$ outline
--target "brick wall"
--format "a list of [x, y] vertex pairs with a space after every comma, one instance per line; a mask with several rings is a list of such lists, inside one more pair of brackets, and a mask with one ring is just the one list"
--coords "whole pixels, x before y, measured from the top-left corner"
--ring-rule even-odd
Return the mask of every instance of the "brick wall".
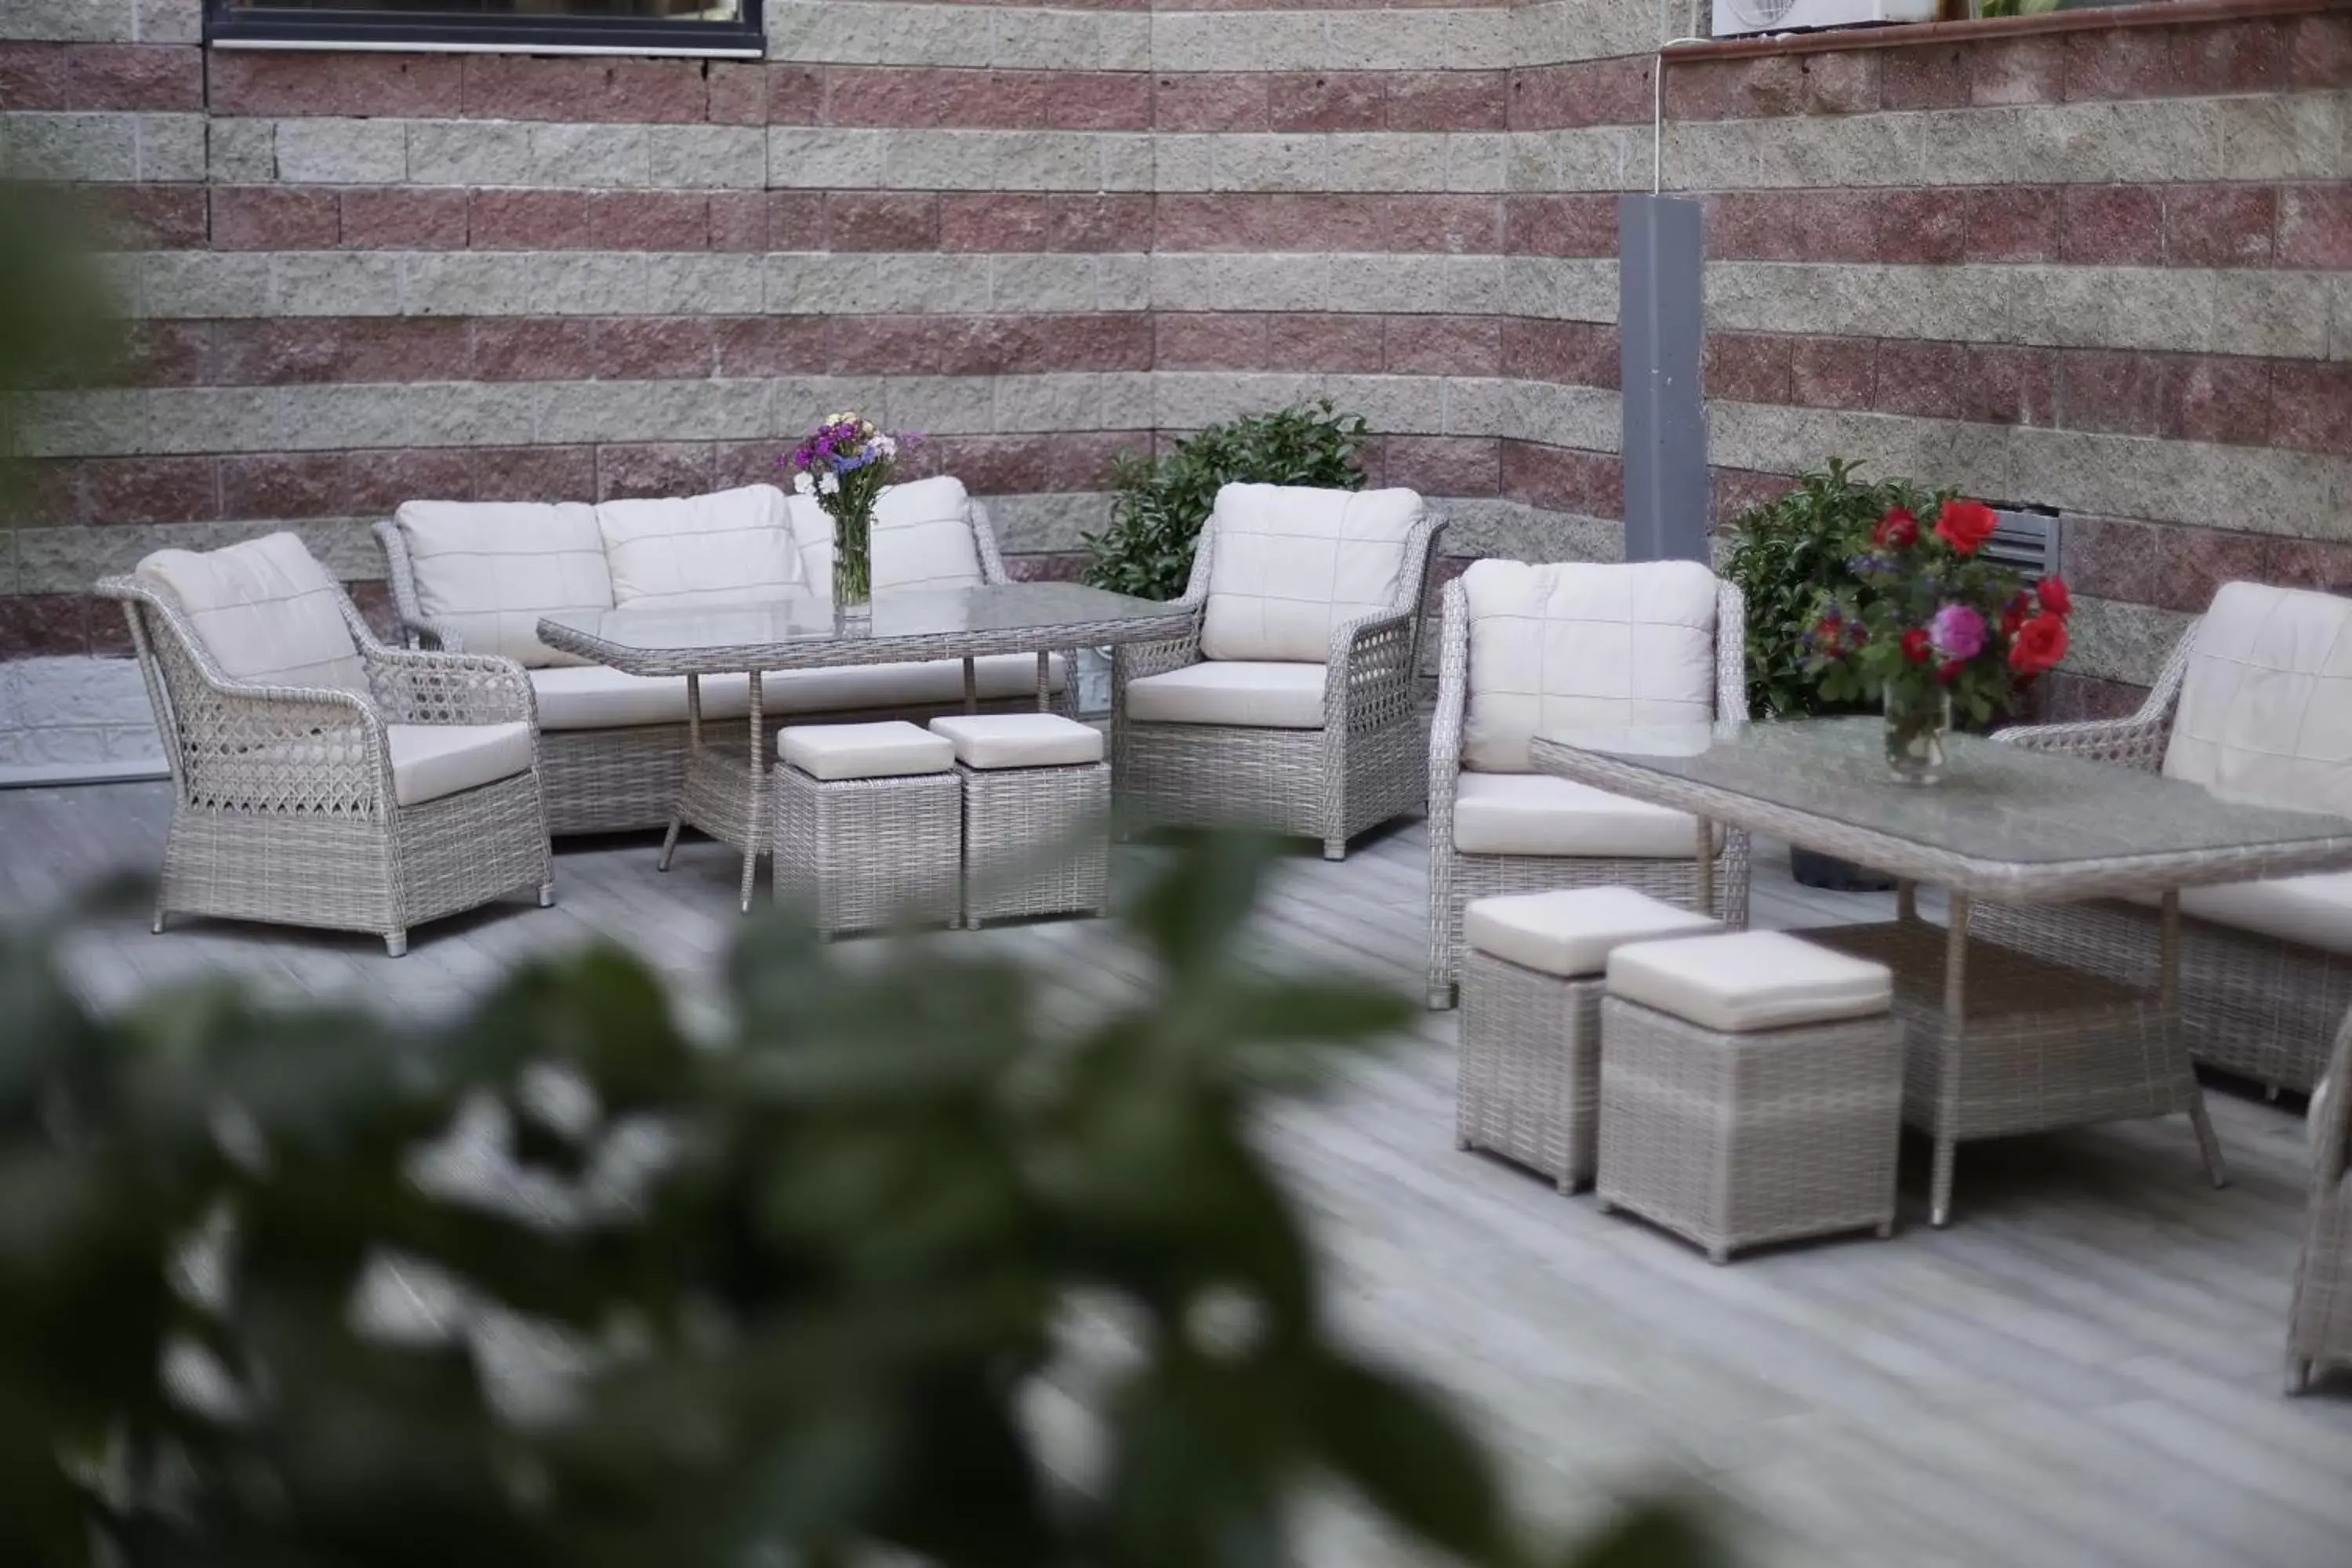
[[[851, 403], [935, 437], [930, 458], [992, 498], [1023, 570], [1065, 570], [1113, 452], [1230, 414], [1327, 390], [1371, 417], [1379, 476], [1449, 499], [1455, 552], [1606, 557], [1620, 540], [1614, 198], [1648, 184], [1654, 7], [1641, 0], [1349, 7], [1223, 0], [1187, 5], [772, 0], [768, 63], [201, 51], [190, 0], [14, 0], [0, 16], [1, 126], [20, 165], [101, 187], [123, 238], [116, 275], [142, 321], [121, 384], [47, 398], [26, 435], [45, 461], [34, 509], [0, 535], [0, 655], [23, 660], [121, 651], [115, 617], [81, 590], [161, 543], [209, 543], [289, 523], [355, 583], [379, 573], [366, 524], [406, 496], [586, 497], [674, 492], [768, 476], [779, 445], [826, 408]], [[2220, 577], [2352, 580], [2352, 16], [2340, 10], [2210, 24], [1670, 65], [1664, 184], [1710, 194], [1708, 395], [1723, 508], [1829, 451], [2069, 514], [2070, 566], [2086, 600], [2067, 704], [2116, 702]]]

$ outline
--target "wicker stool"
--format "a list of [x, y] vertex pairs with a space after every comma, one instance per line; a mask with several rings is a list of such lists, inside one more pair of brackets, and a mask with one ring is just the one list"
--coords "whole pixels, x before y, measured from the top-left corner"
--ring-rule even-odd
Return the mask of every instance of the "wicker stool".
[[1893, 1232], [1904, 1064], [1902, 1028], [1892, 1015], [1892, 974], [1885, 965], [1829, 951], [1781, 931], [1747, 931], [1621, 947], [1610, 955], [1601, 1018], [1601, 1120], [1597, 1189], [1603, 1208], [1622, 1207], [1697, 1244], [1718, 1264], [1738, 1247], [1853, 1229]]
[[1600, 1062], [1599, 1010], [1604, 988], [1601, 975], [1612, 948], [1622, 942], [1721, 930], [1713, 919], [1623, 887], [1599, 887], [1475, 900], [1465, 910], [1465, 955], [1462, 980], [1456, 1147], [1487, 1150], [1551, 1177], [1563, 1194], [1592, 1179]]
[[1108, 904], [1109, 772], [1100, 731], [1060, 715], [1037, 712], [946, 716], [931, 721], [929, 729], [952, 745], [963, 795], [963, 919], [971, 926], [992, 919], [1054, 914], [1100, 914]]
[[818, 929], [828, 934], [898, 923], [955, 922], [958, 918], [961, 852], [961, 799], [950, 743], [908, 721], [786, 727], [778, 733], [779, 763], [771, 776], [775, 899], [807, 906]]

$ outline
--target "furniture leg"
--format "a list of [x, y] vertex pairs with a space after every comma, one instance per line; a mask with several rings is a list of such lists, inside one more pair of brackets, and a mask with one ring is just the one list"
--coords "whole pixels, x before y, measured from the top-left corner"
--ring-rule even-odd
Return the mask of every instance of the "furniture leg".
[[962, 661], [963, 694], [963, 710], [968, 714], [978, 713], [978, 700], [975, 658], [967, 656]]
[[1905, 922], [1916, 922], [1918, 918], [1916, 883], [1907, 879], [1898, 879], [1896, 886], [1898, 921]]
[[[763, 741], [761, 672], [754, 668], [749, 676], [749, 798], [743, 827], [745, 836], [740, 886], [740, 910], [746, 916], [751, 912], [764, 815], [766, 774]], [[971, 663], [967, 660], [967, 689], [971, 679]]]
[[387, 955], [394, 959], [404, 956], [407, 950], [407, 932], [404, 930], [386, 933], [383, 939]]
[[552, 908], [555, 903], [555, 893], [554, 883], [551, 880], [541, 884], [538, 893], [540, 908]]
[[[2168, 1015], [2177, 1015], [2179, 1005], [2179, 971], [2181, 942], [2179, 889], [2167, 889], [2160, 903], [2158, 1005]], [[2193, 1067], [2186, 1067], [2191, 1077], [2191, 1103], [2189, 1113], [2206, 1174], [2216, 1188], [2226, 1186], [2228, 1180], [2226, 1166], [2200, 1086], [2195, 1083]], [[2175, 1035], [2176, 1050], [2186, 1053], [2186, 1042]]]
[[[700, 743], [700, 708], [698, 675], [690, 672], [687, 677], [688, 710], [688, 766], [691, 768]], [[683, 826], [682, 800], [675, 805], [666, 833], [656, 869], [666, 872], [669, 869]]]
[[1951, 895], [1946, 960], [1945, 1008], [1951, 1044], [1945, 1053], [1938, 1100], [1930, 1195], [1931, 1225], [1941, 1229], [1948, 1224], [1956, 1159], [1956, 1141], [1951, 1129], [1957, 1119], [1958, 1057], [1964, 1047], [1967, 952], [1971, 903], [1969, 895], [1955, 890]]
[[1715, 859], [1712, 825], [1707, 818], [1696, 818], [1696, 907], [1698, 912], [1711, 916], [1715, 915]]
[[[1050, 711], [1050, 653], [1041, 650], [1036, 657], [1036, 679], [1035, 696], [1037, 711]], [[1076, 658], [1074, 653], [1071, 658], [1071, 668], [1075, 679]], [[967, 669], [972, 668], [967, 662]]]

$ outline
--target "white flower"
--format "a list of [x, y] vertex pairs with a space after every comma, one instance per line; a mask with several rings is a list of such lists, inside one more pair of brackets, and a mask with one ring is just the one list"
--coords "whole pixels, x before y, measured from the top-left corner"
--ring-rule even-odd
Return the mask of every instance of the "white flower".
[[886, 434], [877, 436], [871, 443], [875, 450], [884, 458], [895, 458], [898, 451], [898, 445], [895, 438]]
[[815, 484], [813, 476], [806, 470], [796, 472], [793, 478], [793, 488], [796, 493], [804, 496], [810, 495], [814, 491]]
[[837, 494], [841, 487], [838, 476], [828, 472], [817, 483], [817, 489], [820, 494], [828, 496]]

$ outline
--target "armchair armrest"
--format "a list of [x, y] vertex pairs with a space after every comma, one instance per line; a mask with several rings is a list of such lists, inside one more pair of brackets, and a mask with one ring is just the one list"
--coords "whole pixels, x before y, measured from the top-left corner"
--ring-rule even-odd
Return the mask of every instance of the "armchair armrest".
[[1370, 731], [1411, 717], [1413, 705], [1414, 622], [1419, 612], [1390, 610], [1359, 617], [1333, 628], [1327, 655], [1324, 702], [1326, 733]]
[[2197, 626], [2192, 624], [2176, 647], [2140, 709], [2129, 717], [2111, 720], [2012, 727], [1994, 732], [1991, 739], [2029, 749], [2111, 763], [2153, 772], [2160, 768], [2183, 687]]
[[2312, 1155], [2311, 1194], [2315, 1203], [2345, 1181], [2352, 1156], [2352, 1017], [2348, 1017], [2338, 1034], [2328, 1068], [2308, 1103], [2308, 1128]]
[[362, 649], [372, 693], [388, 721], [413, 724], [487, 724], [520, 721], [537, 728], [534, 696], [527, 674], [516, 661], [498, 656], [458, 654], [379, 647]]
[[1440, 654], [1436, 701], [1431, 722], [1427, 811], [1433, 875], [1437, 858], [1452, 855], [1451, 829], [1453, 807], [1456, 793], [1466, 703], [1468, 638], [1466, 594], [1458, 580], [1446, 584], [1441, 594]]
[[462, 637], [456, 628], [446, 622], [425, 617], [402, 615], [397, 621], [407, 648], [454, 653], [465, 653]]

